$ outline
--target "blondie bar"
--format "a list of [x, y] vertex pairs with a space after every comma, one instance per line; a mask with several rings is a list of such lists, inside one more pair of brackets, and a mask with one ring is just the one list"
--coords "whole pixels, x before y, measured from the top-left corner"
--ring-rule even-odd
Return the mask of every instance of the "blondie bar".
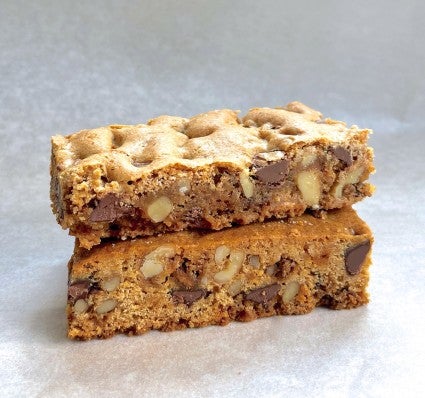
[[90, 250], [83, 249], [77, 243], [69, 265], [68, 305], [69, 337], [77, 339], [106, 338], [118, 333], [139, 334], [154, 329], [166, 331], [210, 325], [224, 325], [233, 320], [248, 321], [261, 317], [288, 314], [305, 314], [317, 306], [325, 306], [335, 309], [349, 309], [368, 303], [367, 287], [369, 275], [370, 251], [373, 238], [368, 227], [350, 207], [325, 213], [321, 219], [308, 214], [285, 220], [257, 223], [213, 232], [183, 231], [147, 238], [104, 243]]
[[118, 125], [82, 131], [65, 137], [60, 135], [52, 137], [51, 178], [51, 197], [53, 210], [59, 223], [79, 239], [81, 247], [89, 248], [100, 243], [102, 238], [123, 239], [194, 228], [211, 230], [263, 221], [267, 219], [300, 215], [308, 209], [327, 210], [350, 205], [373, 193], [373, 187], [365, 181], [373, 170], [373, 151], [366, 144], [370, 130], [347, 126], [342, 122], [323, 118], [320, 113], [298, 102], [292, 102], [285, 107], [273, 109], [259, 108], [252, 109], [240, 120], [234, 110], [213, 111], [190, 118], [162, 116], [140, 125], [128, 126]]

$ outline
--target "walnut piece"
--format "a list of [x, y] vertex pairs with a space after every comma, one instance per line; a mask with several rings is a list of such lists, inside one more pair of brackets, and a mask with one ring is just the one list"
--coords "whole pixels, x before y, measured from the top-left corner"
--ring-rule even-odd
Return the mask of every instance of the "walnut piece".
[[163, 245], [165, 246], [160, 246], [145, 256], [143, 263], [140, 269], [142, 273], [145, 278], [150, 278], [159, 274], [163, 271], [166, 260], [174, 256], [175, 252], [174, 248], [170, 245]]
[[250, 178], [249, 174], [247, 170], [243, 170], [240, 174], [239, 177], [241, 186], [244, 194], [247, 199], [248, 197], [248, 199], [252, 197], [254, 193], [254, 184], [252, 180]]
[[88, 307], [88, 303], [83, 299], [80, 299], [76, 301], [73, 307], [74, 312], [77, 314], [81, 314], [87, 311]]
[[251, 266], [255, 269], [258, 269], [260, 266], [260, 257], [257, 255], [250, 255], [248, 258], [248, 262], [250, 266]]
[[306, 154], [308, 155], [304, 156], [301, 162], [301, 166], [303, 167], [307, 167], [314, 163], [316, 161], [317, 157], [317, 155], [315, 154]]
[[147, 208], [147, 213], [151, 220], [156, 223], [161, 222], [166, 219], [166, 217], [170, 214], [173, 209], [173, 205], [169, 198], [165, 196], [161, 196], [153, 201]]
[[363, 173], [364, 169], [363, 167], [357, 167], [359, 168], [355, 168], [346, 174], [345, 178], [341, 178], [340, 180], [335, 187], [333, 191], [334, 194], [336, 198], [341, 198], [342, 196], [343, 189], [346, 185], [350, 184], [354, 184], [358, 182], [359, 182], [360, 178]]
[[120, 283], [120, 281], [121, 281], [119, 276], [114, 276], [110, 278], [103, 280], [100, 284], [101, 288], [106, 291], [109, 292], [116, 290]]
[[228, 286], [228, 291], [231, 296], [233, 297], [240, 293], [242, 289], [243, 285], [243, 284], [242, 280], [238, 279], [234, 281]]
[[223, 245], [216, 247], [216, 249], [214, 258], [216, 264], [219, 265], [223, 264], [230, 254], [231, 250], [227, 246]]
[[321, 190], [319, 177], [316, 172], [309, 170], [301, 171], [296, 177], [296, 183], [298, 187], [301, 192], [303, 200], [305, 201], [307, 205], [313, 207], [317, 207], [319, 204]]
[[226, 268], [218, 272], [214, 276], [214, 280], [218, 283], [225, 283], [231, 280], [237, 273], [240, 269], [243, 263], [245, 256], [244, 252], [237, 250], [232, 250], [227, 261], [225, 261]]
[[99, 314], [104, 314], [109, 312], [115, 309], [117, 302], [115, 299], [108, 299], [104, 301], [96, 308], [96, 312]]
[[286, 285], [286, 287], [282, 296], [282, 299], [284, 303], [288, 303], [293, 300], [298, 293], [300, 288], [299, 282], [293, 281]]

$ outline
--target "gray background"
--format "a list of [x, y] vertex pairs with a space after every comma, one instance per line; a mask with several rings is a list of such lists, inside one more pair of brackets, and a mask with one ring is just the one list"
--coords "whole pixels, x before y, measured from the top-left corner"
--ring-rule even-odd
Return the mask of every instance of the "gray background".
[[[424, 326], [425, 241], [424, 237], [425, 61], [425, 6], [423, 1], [154, 1], [0, 1], [0, 226], [1, 230], [0, 347], [0, 396], [9, 396], [205, 396], [312, 396], [341, 397], [422, 396], [425, 386], [422, 374], [425, 367]], [[188, 116], [215, 108], [247, 109], [254, 106], [279, 106], [298, 99], [330, 116], [376, 130], [371, 142], [376, 151], [376, 195], [356, 207], [375, 232], [374, 264], [370, 282], [371, 304], [361, 309], [337, 312], [321, 309], [303, 317], [278, 317], [255, 322], [166, 334], [154, 332], [137, 338], [117, 337], [109, 340], [80, 343], [67, 341], [64, 308], [66, 296], [66, 263], [71, 254], [73, 239], [58, 227], [50, 211], [48, 199], [50, 136], [113, 123], [133, 124], [164, 113]]]

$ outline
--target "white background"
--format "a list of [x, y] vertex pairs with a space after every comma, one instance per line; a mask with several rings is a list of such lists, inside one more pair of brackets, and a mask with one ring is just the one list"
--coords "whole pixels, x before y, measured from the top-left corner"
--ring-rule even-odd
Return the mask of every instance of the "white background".
[[[151, 1], [0, 1], [0, 396], [72, 397], [77, 396], [288, 397], [307, 396], [330, 397], [420, 397], [425, 391], [424, 299], [425, 271], [425, 118], [425, 5], [423, 1]], [[66, 339], [65, 308], [67, 279], [66, 264], [72, 252], [73, 239], [57, 225], [49, 207], [49, 177], [50, 135], [115, 123], [134, 124], [164, 113], [188, 116], [215, 108], [247, 109], [254, 106], [279, 106], [298, 99], [330, 116], [376, 130], [371, 140], [376, 153], [376, 195], [355, 207], [376, 233], [370, 286], [371, 302], [367, 307], [349, 311], [319, 309], [306, 316], [270, 318], [250, 323], [170, 333], [153, 332], [136, 338], [121, 336], [104, 341], [72, 342]]]

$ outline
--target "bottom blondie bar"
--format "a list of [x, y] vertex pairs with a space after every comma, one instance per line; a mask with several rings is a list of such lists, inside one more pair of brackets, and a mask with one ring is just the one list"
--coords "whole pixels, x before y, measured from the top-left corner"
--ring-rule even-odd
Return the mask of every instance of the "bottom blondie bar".
[[67, 313], [69, 322], [68, 337], [77, 339], [106, 338], [118, 333], [140, 334], [152, 329], [165, 331], [210, 325], [224, 325], [233, 320], [248, 321], [261, 317], [276, 315], [308, 313], [317, 306], [325, 306], [334, 309], [347, 309], [359, 306], [368, 302], [367, 288], [372, 236], [368, 227], [351, 207], [327, 213], [321, 219], [308, 214], [287, 220], [248, 225], [210, 233], [187, 231], [115, 243], [107, 242], [89, 251], [76, 246], [69, 264], [69, 280]]

